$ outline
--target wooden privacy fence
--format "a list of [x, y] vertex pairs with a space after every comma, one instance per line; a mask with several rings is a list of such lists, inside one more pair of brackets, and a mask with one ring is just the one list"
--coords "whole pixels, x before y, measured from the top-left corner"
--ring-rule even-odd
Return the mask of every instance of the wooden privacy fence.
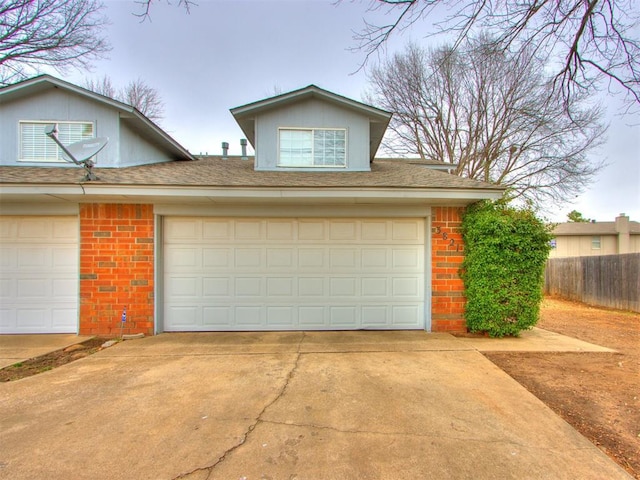
[[640, 312], [640, 253], [562, 258], [554, 258], [547, 261], [545, 273], [545, 294], [582, 302], [593, 305]]

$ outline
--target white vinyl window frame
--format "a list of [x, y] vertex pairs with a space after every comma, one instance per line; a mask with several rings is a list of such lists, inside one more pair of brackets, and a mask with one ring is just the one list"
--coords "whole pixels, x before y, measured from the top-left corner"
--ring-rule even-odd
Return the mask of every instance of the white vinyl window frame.
[[95, 126], [93, 122], [87, 121], [25, 121], [19, 121], [19, 161], [24, 162], [51, 163], [64, 163], [63, 152], [55, 142], [45, 134], [46, 127], [54, 124], [58, 124], [58, 139], [66, 146], [82, 140], [95, 137]]
[[592, 250], [600, 250], [601, 248], [601, 237], [599, 236], [593, 236], [591, 242], [591, 246]]
[[347, 168], [347, 147], [348, 137], [346, 128], [316, 128], [282, 127], [278, 129], [278, 149], [277, 166], [288, 168]]

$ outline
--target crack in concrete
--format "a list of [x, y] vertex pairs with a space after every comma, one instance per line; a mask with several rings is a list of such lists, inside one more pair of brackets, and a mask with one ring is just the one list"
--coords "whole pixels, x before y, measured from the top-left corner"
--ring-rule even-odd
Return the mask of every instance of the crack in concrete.
[[301, 355], [301, 346], [306, 336], [306, 332], [301, 332], [301, 336], [296, 349], [296, 357], [293, 366], [286, 376], [284, 384], [277, 395], [273, 399], [272, 401], [265, 405], [253, 422], [247, 429], [242, 436], [239, 442], [225, 451], [215, 462], [207, 466], [197, 468], [191, 471], [177, 476], [172, 480], [177, 480], [186, 478], [199, 472], [208, 472], [204, 480], [208, 480], [216, 467], [235, 451], [245, 444], [251, 434], [259, 424], [264, 422], [262, 418], [266, 411], [280, 399], [286, 392], [298, 366]]
[[[291, 427], [312, 428], [319, 430], [327, 430], [339, 433], [350, 434], [361, 434], [387, 436], [399, 436], [421, 438], [440, 439], [488, 444], [503, 444], [530, 450], [549, 451], [556, 451], [558, 448], [550, 447], [540, 447], [502, 439], [495, 439], [479, 438], [451, 435], [421, 433], [405, 432], [387, 432], [371, 430], [343, 429], [330, 426], [306, 423], [283, 422], [271, 420], [261, 420], [261, 423]], [[589, 445], [584, 447], [577, 447], [570, 449], [576, 451], [587, 450], [591, 450]]]

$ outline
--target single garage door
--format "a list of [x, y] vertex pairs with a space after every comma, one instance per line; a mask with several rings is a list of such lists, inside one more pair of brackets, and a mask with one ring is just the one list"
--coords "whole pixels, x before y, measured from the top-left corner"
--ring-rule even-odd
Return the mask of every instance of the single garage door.
[[0, 218], [0, 333], [30, 334], [35, 333], [78, 333], [78, 222], [76, 217], [52, 217], [6, 216]]
[[425, 324], [424, 290], [425, 246], [424, 219], [264, 219], [192, 218], [166, 217], [164, 223], [164, 330], [170, 331], [405, 329], [422, 329]]

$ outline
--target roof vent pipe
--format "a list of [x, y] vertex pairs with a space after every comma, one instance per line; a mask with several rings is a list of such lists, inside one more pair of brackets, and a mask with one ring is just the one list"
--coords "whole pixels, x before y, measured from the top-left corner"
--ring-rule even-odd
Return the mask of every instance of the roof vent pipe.
[[242, 138], [240, 141], [241, 148], [242, 160], [248, 160], [247, 153], [247, 139]]
[[227, 142], [222, 142], [222, 157], [223, 159], [227, 159], [228, 155], [229, 143]]

